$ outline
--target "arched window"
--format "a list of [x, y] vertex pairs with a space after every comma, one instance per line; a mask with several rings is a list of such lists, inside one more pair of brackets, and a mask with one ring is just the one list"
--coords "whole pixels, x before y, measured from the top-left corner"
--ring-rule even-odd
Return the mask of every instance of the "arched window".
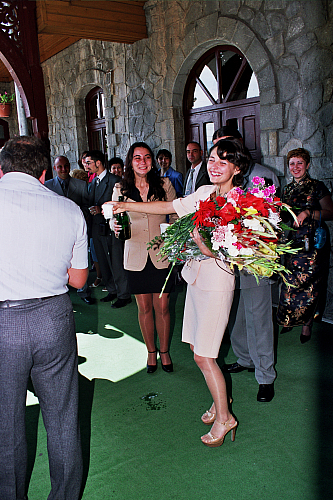
[[192, 140], [199, 142], [203, 148], [205, 156], [212, 144], [211, 139], [215, 130], [225, 125], [231, 125], [237, 127], [241, 134], [254, 159], [260, 162], [260, 139], [259, 116], [260, 108], [259, 89], [256, 77], [245, 57], [237, 48], [229, 46], [218, 46], [208, 51], [200, 58], [191, 71], [186, 84], [184, 98], [184, 109], [186, 140], [187, 143]]
[[104, 97], [103, 90], [99, 87], [94, 87], [88, 94], [85, 101], [86, 107], [86, 116], [88, 140], [89, 150], [101, 150], [105, 155], [107, 154], [106, 141], [106, 131], [104, 109]]

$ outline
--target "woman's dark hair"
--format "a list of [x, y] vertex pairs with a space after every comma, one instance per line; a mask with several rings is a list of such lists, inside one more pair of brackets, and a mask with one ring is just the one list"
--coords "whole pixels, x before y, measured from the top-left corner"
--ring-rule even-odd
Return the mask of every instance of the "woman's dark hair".
[[252, 160], [250, 155], [247, 149], [239, 139], [233, 138], [229, 138], [227, 139], [222, 139], [212, 146], [209, 152], [209, 157], [212, 151], [217, 147], [217, 154], [220, 159], [226, 159], [233, 164], [239, 168], [240, 172], [233, 177], [233, 186], [243, 186], [243, 179], [250, 165]]
[[158, 160], [159, 156], [163, 155], [164, 156], [170, 159], [170, 164], [171, 166], [172, 159], [172, 155], [170, 151], [166, 149], [160, 149], [156, 155], [156, 159]]
[[163, 185], [164, 181], [162, 177], [160, 177], [156, 164], [153, 153], [151, 149], [146, 143], [142, 142], [136, 142], [130, 146], [129, 150], [126, 157], [125, 164], [125, 171], [124, 176], [122, 181], [122, 185], [121, 192], [126, 196], [130, 196], [135, 186], [135, 177], [133, 168], [132, 163], [135, 149], [140, 147], [148, 150], [151, 157], [152, 162], [152, 166], [151, 170], [147, 173], [147, 180], [149, 184], [149, 190], [153, 196], [153, 200], [166, 201], [166, 194]]
[[82, 159], [86, 157], [88, 153], [88, 150], [87, 150], [85, 151], [84, 151], [80, 154], [78, 162], [77, 162], [80, 169], [84, 170], [84, 167], [82, 163]]
[[303, 148], [296, 148], [298, 149], [294, 149], [288, 152], [287, 157], [288, 166], [291, 158], [301, 158], [305, 161], [306, 165], [309, 165], [310, 161], [310, 155], [309, 151]]
[[108, 160], [108, 170], [110, 171], [111, 166], [115, 164], [119, 164], [122, 168], [123, 170], [124, 168], [124, 163], [122, 159], [123, 158], [118, 157], [114, 157]]
[[0, 156], [0, 162], [1, 168], [4, 174], [11, 172], [20, 172], [28, 174], [37, 179], [41, 177], [43, 171], [48, 169], [50, 165], [50, 159], [49, 152], [44, 142], [39, 138], [27, 136], [19, 136], [7, 141], [1, 151]]

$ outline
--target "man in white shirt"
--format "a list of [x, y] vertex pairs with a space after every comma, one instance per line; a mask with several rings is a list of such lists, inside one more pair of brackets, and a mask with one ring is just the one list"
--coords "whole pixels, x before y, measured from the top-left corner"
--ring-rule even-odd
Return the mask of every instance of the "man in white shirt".
[[51, 485], [49, 500], [75, 500], [79, 499], [82, 477], [82, 462], [78, 416], [78, 360], [73, 310], [68, 294], [67, 283], [76, 288], [82, 287], [86, 281], [88, 272], [86, 223], [79, 207], [69, 199], [57, 195], [43, 185], [49, 161], [48, 152], [41, 140], [34, 137], [20, 137], [7, 141], [0, 154], [0, 210], [3, 215], [0, 231], [0, 250], [2, 257], [0, 261], [0, 435], [0, 500], [26, 499], [25, 481], [27, 454], [25, 432], [25, 405], [28, 380], [30, 375], [39, 402], [47, 435]]
[[183, 195], [186, 196], [193, 193], [202, 185], [211, 184], [207, 170], [206, 162], [202, 160], [202, 156], [203, 152], [199, 143], [195, 142], [190, 142], [186, 148], [187, 159], [191, 164], [190, 168], [185, 175], [184, 186], [184, 190]]

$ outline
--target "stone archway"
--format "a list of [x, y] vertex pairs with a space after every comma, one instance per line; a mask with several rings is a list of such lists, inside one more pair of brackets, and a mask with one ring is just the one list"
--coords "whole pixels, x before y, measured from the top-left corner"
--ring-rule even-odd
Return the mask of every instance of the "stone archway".
[[[278, 88], [276, 76], [273, 69], [268, 51], [261, 43], [253, 31], [243, 22], [230, 17], [224, 16], [218, 19], [210, 15], [202, 19], [200, 24], [193, 28], [186, 36], [179, 46], [179, 51], [185, 54], [179, 67], [171, 89], [171, 105], [173, 114], [174, 130], [174, 137], [184, 139], [175, 141], [175, 149], [176, 157], [184, 159], [182, 163], [185, 165], [185, 151], [183, 105], [183, 99], [186, 82], [189, 74], [196, 61], [206, 52], [214, 46], [227, 44], [235, 47], [243, 53], [255, 74], [259, 86], [261, 103], [260, 114], [261, 131], [275, 131], [278, 126], [282, 127], [282, 105], [278, 104]], [[211, 23], [215, 23], [216, 27], [215, 37], [204, 41], [204, 32], [211, 33]], [[201, 43], [197, 44], [193, 50], [193, 43], [194, 39], [200, 39]]]
[[44, 81], [39, 59], [39, 53], [35, 10], [36, 8], [35, 1], [25, 0], [18, 2], [14, 2], [7, 0], [6, 2], [0, 1], [0, 45], [1, 47], [0, 58], [10, 73], [19, 90], [25, 110], [26, 117], [32, 121], [34, 134], [47, 141], [48, 135], [48, 125], [45, 96]]

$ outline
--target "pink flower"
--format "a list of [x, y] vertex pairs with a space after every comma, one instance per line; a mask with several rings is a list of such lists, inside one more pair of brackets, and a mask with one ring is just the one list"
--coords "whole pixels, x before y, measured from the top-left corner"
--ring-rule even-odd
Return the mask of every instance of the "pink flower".
[[253, 176], [252, 183], [255, 185], [261, 185], [259, 184], [264, 185], [265, 183], [265, 179], [263, 178], [258, 177], [260, 176], [255, 176], [254, 178]]

